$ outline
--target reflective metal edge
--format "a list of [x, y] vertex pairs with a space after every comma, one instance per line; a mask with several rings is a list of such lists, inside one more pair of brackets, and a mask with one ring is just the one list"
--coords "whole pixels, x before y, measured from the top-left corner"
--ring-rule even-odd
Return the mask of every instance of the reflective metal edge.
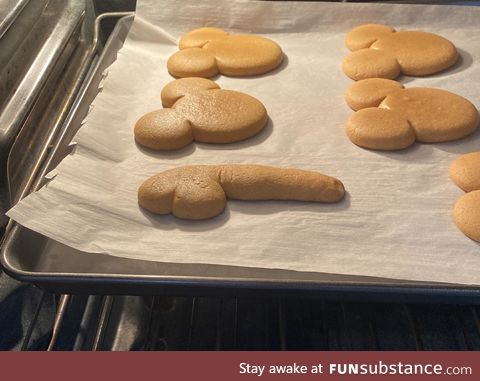
[[0, 39], [4, 34], [9, 28], [30, 0], [5, 0], [0, 3]]
[[[6, 176], [8, 155], [15, 139], [22, 127], [27, 116], [45, 85], [48, 81], [55, 66], [61, 57], [73, 34], [77, 32], [84, 18], [85, 12], [85, 1], [68, 0], [64, 2], [58, 21], [49, 32], [49, 36], [40, 48], [35, 58], [19, 83], [2, 108], [0, 115], [0, 175], [1, 179], [0, 188], [0, 228], [4, 227], [7, 221], [4, 213], [11, 204], [11, 198], [8, 189], [5, 185], [9, 182], [3, 180]], [[53, 12], [52, 8], [55, 4], [47, 5], [48, 12]]]
[[[9, 227], [1, 253], [0, 260], [7, 273], [20, 280], [32, 282], [50, 291], [65, 293], [108, 294], [116, 295], [125, 294], [206, 295], [229, 295], [268, 296], [275, 295], [331, 298], [347, 300], [396, 301], [443, 303], [478, 303], [480, 299], [480, 287], [474, 286], [424, 282], [415, 282], [367, 277], [354, 277], [331, 274], [313, 274], [290, 271], [279, 271], [285, 276], [275, 278], [268, 276], [276, 271], [264, 269], [242, 269], [249, 276], [234, 276], [235, 269], [225, 266], [208, 266], [202, 271], [203, 275], [155, 275], [58, 272], [37, 272], [27, 271], [14, 264], [15, 253], [14, 246], [21, 233], [28, 230], [13, 222]], [[110, 37], [100, 58], [99, 63], [108, 55], [113, 54], [110, 50], [116, 46], [112, 41], [118, 34], [119, 28], [132, 21], [133, 17], [125, 17], [117, 23], [115, 30]], [[169, 266], [166, 264], [143, 261], [154, 267]], [[302, 274], [309, 274], [312, 278], [301, 279]], [[200, 268], [203, 266], [187, 264], [186, 266]], [[113, 261], [125, 260], [108, 256]], [[126, 260], [132, 263], [138, 263], [142, 261]], [[224, 274], [230, 272], [229, 276], [222, 275], [222, 270]], [[102, 66], [97, 63], [96, 70]], [[320, 277], [314, 281], [315, 275]], [[90, 256], [94, 254], [84, 254]]]

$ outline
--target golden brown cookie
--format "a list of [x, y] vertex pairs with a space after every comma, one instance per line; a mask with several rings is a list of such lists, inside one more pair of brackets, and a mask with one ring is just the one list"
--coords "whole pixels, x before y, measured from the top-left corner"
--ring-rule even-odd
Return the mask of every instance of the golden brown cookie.
[[368, 78], [382, 78], [393, 79], [398, 77], [401, 71], [400, 66], [395, 58], [391, 54], [379, 50], [367, 49], [363, 49], [353, 52], [345, 58], [342, 64], [342, 70], [347, 76], [356, 81]]
[[192, 77], [190, 78], [183, 78], [173, 81], [169, 83], [162, 89], [161, 94], [161, 99], [163, 107], [172, 107], [177, 100], [188, 94], [194, 94], [200, 91], [204, 90], [221, 89], [215, 82], [204, 78], [196, 77]]
[[395, 29], [389, 26], [381, 24], [364, 24], [366, 25], [361, 25], [351, 30], [346, 36], [345, 40], [345, 44], [349, 50], [356, 51], [361, 49], [368, 48], [379, 38], [386, 35], [389, 35], [395, 32]]
[[345, 97], [346, 103], [355, 111], [369, 107], [378, 107], [382, 101], [386, 98], [386, 96], [392, 92], [403, 88], [403, 84], [392, 80], [380, 78], [370, 78], [355, 82], [348, 88]]
[[211, 143], [229, 143], [242, 140], [257, 134], [265, 125], [267, 121], [267, 114], [264, 106], [255, 98], [244, 93], [228, 90], [211, 90], [185, 96], [174, 104], [173, 109], [185, 118], [190, 121], [193, 128], [193, 134], [196, 141]]
[[418, 31], [403, 31], [383, 36], [371, 45], [371, 49], [378, 50], [390, 54], [396, 58], [401, 68], [402, 73], [407, 75], [420, 76], [428, 75], [442, 71], [455, 64], [458, 58], [458, 54], [454, 45], [446, 39], [436, 34]]
[[167, 61], [167, 69], [169, 73], [176, 77], [201, 77], [208, 78], [218, 74], [218, 69], [215, 57], [201, 48], [193, 48], [189, 49], [181, 50], [173, 54]]
[[377, 150], [398, 150], [403, 149], [411, 145], [415, 142], [415, 134], [413, 129], [408, 122], [400, 112], [393, 111], [374, 107], [375, 108], [365, 108], [353, 114], [347, 122], [346, 129], [346, 134], [352, 142], [360, 147]]
[[[458, 58], [458, 53], [454, 45], [446, 39], [433, 33], [418, 31], [403, 31], [397, 32], [391, 27], [378, 24], [368, 24], [356, 28], [347, 34], [346, 45], [353, 52], [344, 59], [343, 69], [346, 75], [355, 80], [370, 78], [384, 78], [393, 79], [402, 73], [407, 75], [420, 76], [429, 75], [442, 71], [455, 64]], [[378, 53], [366, 53], [370, 50], [374, 50]], [[394, 68], [398, 69], [395, 76]]]
[[[412, 88], [408, 89], [400, 88], [395, 90], [391, 90], [381, 102], [378, 108], [365, 108], [358, 111], [347, 121], [347, 136], [356, 144], [365, 148], [390, 150], [391, 149], [401, 149], [410, 146], [412, 137], [421, 142], [430, 143], [451, 141], [459, 139], [469, 135], [478, 127], [479, 121], [478, 111], [472, 103], [462, 97], [444, 90], [429, 88]], [[376, 102], [382, 95], [380, 91], [372, 97]], [[393, 139], [398, 139], [397, 145], [393, 143]], [[383, 113], [374, 110], [386, 110]], [[359, 83], [360, 90], [363, 83]], [[413, 134], [406, 132], [412, 130]], [[358, 95], [354, 90], [353, 95]], [[359, 101], [357, 105], [363, 105]]]
[[402, 112], [404, 116], [410, 123], [414, 129], [418, 141], [426, 143], [433, 143], [450, 141], [459, 139], [469, 135], [477, 128], [479, 121], [479, 117], [478, 112], [474, 105], [466, 99], [456, 94], [444, 90], [431, 88], [410, 88], [391, 92], [382, 102], [379, 107]]
[[476, 190], [480, 190], [480, 151], [478, 152], [473, 152], [465, 154], [456, 159], [451, 165], [449, 170], [450, 176], [454, 183], [464, 190], [464, 191], [469, 192]]
[[476, 190], [465, 194], [456, 203], [453, 210], [453, 217], [457, 226], [465, 235], [473, 240], [480, 242], [480, 190]]
[[157, 110], [147, 114], [138, 120], [134, 129], [135, 138], [138, 143], [151, 149], [166, 150], [172, 150], [180, 148], [194, 141], [209, 143], [229, 143], [239, 141], [254, 136], [264, 128], [268, 120], [268, 116], [265, 108], [262, 103], [252, 96], [239, 92], [219, 89], [214, 82], [201, 78], [187, 78], [174, 81], [166, 86], [162, 92], [162, 103], [166, 105], [172, 105], [170, 109]]
[[195, 48], [199, 48], [203, 47], [206, 43], [215, 40], [225, 38], [229, 34], [223, 30], [219, 28], [209, 27], [203, 27], [201, 28], [195, 29], [187, 33], [180, 39], [179, 44], [179, 49], [184, 50], [182, 49]]
[[270, 71], [277, 67], [283, 61], [283, 53], [280, 47], [273, 41], [263, 37], [252, 35], [230, 35], [219, 28], [201, 28], [192, 31], [183, 36], [179, 45], [180, 50], [172, 55], [167, 62], [168, 72], [177, 77], [211, 77], [219, 73], [231, 76], [244, 76], [262, 74]]
[[192, 127], [189, 121], [180, 114], [171, 109], [161, 109], [146, 114], [139, 119], [135, 125], [134, 130], [135, 140], [140, 144], [150, 149], [163, 150], [172, 150], [181, 148], [189, 144], [194, 141]]
[[162, 214], [168, 214], [173, 213], [176, 217], [195, 220], [211, 218], [219, 214], [224, 210], [227, 198], [241, 200], [290, 200], [320, 202], [336, 202], [343, 198], [345, 193], [344, 186], [338, 179], [315, 172], [288, 168], [281, 168], [259, 165], [204, 165], [180, 167], [162, 172], [146, 180], [140, 187], [138, 191], [138, 199], [139, 205], [153, 213]]

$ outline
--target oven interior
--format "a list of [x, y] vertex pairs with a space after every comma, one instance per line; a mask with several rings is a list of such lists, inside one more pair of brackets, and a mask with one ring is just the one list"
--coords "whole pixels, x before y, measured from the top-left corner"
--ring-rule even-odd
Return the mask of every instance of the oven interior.
[[[53, 294], [34, 285], [17, 281], [0, 270], [0, 350], [480, 350], [480, 307], [470, 304], [442, 304], [416, 303], [406, 297], [401, 300], [377, 302], [340, 299], [336, 295], [312, 298], [306, 293], [302, 298], [274, 297], [245, 297], [177, 296]], [[126, 12], [135, 10], [135, 0], [98, 0], [86, 3], [61, 46], [57, 46], [59, 57], [45, 78], [46, 84], [35, 93], [30, 89], [29, 107], [19, 108], [17, 114], [23, 111], [22, 123], [9, 145], [11, 152], [20, 144], [33, 152], [28, 159], [12, 159], [17, 169], [9, 190], [9, 199], [2, 198], [0, 204], [3, 208], [19, 199], [33, 180], [24, 174], [35, 169], [46, 155], [34, 145], [37, 140], [54, 139], [54, 130], [39, 130], [34, 126], [59, 124], [68, 117], [67, 111], [73, 101], [68, 96], [82, 90], [79, 80], [96, 60], [87, 43], [92, 37], [89, 32], [95, 16], [109, 12]], [[29, 26], [40, 13], [51, 18], [59, 17], [55, 9], [63, 5], [54, 0], [16, 0], [4, 2], [5, 10], [0, 7], [0, 41], [9, 41], [8, 49], [0, 51], [0, 76], [12, 80], [3, 82], [0, 113], [9, 106], [9, 95], [14, 93], [31, 70], [41, 50], [31, 48], [42, 44], [52, 32], [38, 20], [33, 33]], [[99, 51], [113, 29], [120, 15], [113, 14], [101, 23]], [[12, 56], [22, 60], [23, 66], [13, 65]], [[479, 1], [462, 1], [457, 3], [480, 5]], [[6, 169], [3, 159], [0, 174], [3, 178]], [[9, 32], [14, 21], [17, 29], [15, 34]], [[29, 44], [20, 41], [37, 38]], [[423, 1], [420, 3], [438, 3], [438, 1]], [[0, 221], [3, 230], [6, 221]]]

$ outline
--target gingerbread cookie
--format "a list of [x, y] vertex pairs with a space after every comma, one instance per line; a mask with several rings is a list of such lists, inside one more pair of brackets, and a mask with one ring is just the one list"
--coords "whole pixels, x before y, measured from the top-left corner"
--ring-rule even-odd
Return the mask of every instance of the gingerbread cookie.
[[220, 89], [214, 82], [201, 78], [187, 78], [174, 81], [166, 86], [162, 92], [162, 103], [170, 108], [157, 110], [145, 115], [137, 121], [134, 130], [135, 139], [140, 144], [151, 149], [162, 150], [172, 150], [181, 148], [193, 141], [209, 143], [230, 143], [246, 139], [255, 135], [264, 128], [268, 120], [268, 116], [265, 108], [262, 103], [252, 96], [239, 92]]
[[453, 209], [453, 217], [457, 226], [465, 235], [473, 240], [480, 242], [480, 190], [475, 190], [464, 195], [458, 200]]
[[343, 70], [346, 75], [355, 80], [359, 80], [367, 78], [385, 78], [392, 79], [401, 74], [416, 76], [430, 75], [444, 70], [455, 64], [458, 58], [458, 53], [454, 45], [446, 39], [433, 33], [418, 31], [395, 31], [392, 27], [379, 24], [370, 24], [357, 27], [346, 35], [346, 45], [353, 52], [343, 61]]
[[[398, 89], [394, 89], [391, 83], [382, 82], [372, 79], [367, 79], [357, 86], [349, 88], [347, 103], [351, 99], [355, 99], [355, 108], [359, 108], [374, 101], [380, 103], [378, 108], [362, 108], [347, 121], [347, 134], [353, 143], [365, 148], [384, 150], [405, 148], [414, 142], [411, 138], [414, 134], [417, 141], [427, 143], [443, 142], [460, 139], [472, 133], [479, 125], [479, 114], [474, 105], [463, 97], [444, 90], [429, 88], [401, 88], [399, 83]], [[363, 91], [370, 86], [378, 88], [375, 94]], [[392, 139], [398, 139], [398, 144], [394, 144]], [[407, 133], [407, 129], [412, 131]]]
[[344, 186], [338, 179], [315, 172], [288, 168], [281, 168], [259, 165], [203, 165], [180, 167], [161, 172], [145, 181], [138, 190], [138, 199], [139, 205], [151, 212], [159, 214], [172, 214], [180, 218], [196, 220], [211, 218], [221, 213], [226, 205], [226, 199], [247, 200], [290, 200], [320, 202], [335, 202], [341, 200], [345, 193]]
[[268, 72], [279, 66], [283, 59], [283, 53], [278, 44], [271, 40], [263, 37], [252, 35], [231, 35], [219, 28], [199, 28], [188, 33], [181, 38], [179, 45], [180, 50], [172, 55], [167, 62], [168, 71], [175, 77], [211, 77], [219, 73], [230, 76], [245, 76], [261, 74]]
[[465, 191], [468, 192], [476, 190], [480, 190], [480, 152], [470, 152], [472, 153], [465, 154], [461, 156], [454, 161], [450, 167], [450, 176], [454, 183]]

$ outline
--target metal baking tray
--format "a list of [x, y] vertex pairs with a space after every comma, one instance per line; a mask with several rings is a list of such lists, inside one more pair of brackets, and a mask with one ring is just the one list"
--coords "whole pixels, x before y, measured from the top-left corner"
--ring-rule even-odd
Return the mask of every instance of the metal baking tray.
[[[379, 278], [252, 268], [245, 268], [213, 265], [161, 263], [120, 258], [107, 255], [86, 253], [73, 249], [11, 222], [1, 252], [1, 262], [7, 272], [17, 279], [32, 282], [50, 291], [65, 293], [122, 294], [216, 295], [254, 295], [320, 297], [349, 299], [414, 301], [456, 303], [472, 303], [480, 300], [480, 287], [436, 283], [403, 281]], [[97, 93], [103, 70], [115, 60], [117, 51], [121, 48], [133, 19], [133, 15], [119, 20], [73, 109], [41, 171], [37, 175], [36, 187], [40, 187], [43, 176], [63, 158], [68, 150], [68, 144], [79, 127]]]

